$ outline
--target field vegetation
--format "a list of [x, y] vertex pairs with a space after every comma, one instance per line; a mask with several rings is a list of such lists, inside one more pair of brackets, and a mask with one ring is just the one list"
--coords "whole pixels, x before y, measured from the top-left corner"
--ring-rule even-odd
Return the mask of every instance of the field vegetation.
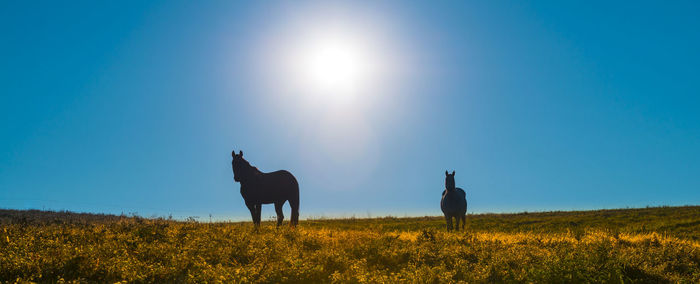
[[629, 283], [700, 282], [700, 206], [685, 206], [591, 211], [469, 215], [465, 232], [446, 232], [442, 217], [305, 220], [294, 230], [287, 226], [276, 228], [272, 222], [264, 222], [258, 230], [249, 222], [225, 222], [203, 223], [121, 216], [35, 211], [0, 210], [0, 281], [13, 282], [220, 282], [231, 283], [266, 282], [410, 282], [431, 283], [454, 282], [594, 282]]

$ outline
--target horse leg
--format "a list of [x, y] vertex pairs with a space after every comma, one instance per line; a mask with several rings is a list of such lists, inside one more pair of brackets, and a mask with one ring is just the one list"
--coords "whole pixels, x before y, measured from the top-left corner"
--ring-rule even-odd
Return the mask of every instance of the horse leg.
[[280, 202], [277, 202], [273, 205], [275, 205], [275, 209], [277, 216], [277, 227], [279, 227], [282, 223], [284, 218], [283, 211], [282, 212], [284, 201]]
[[256, 221], [255, 221], [257, 226], [260, 226], [261, 222], [261, 210], [262, 204], [256, 204], [255, 207], [255, 217]]
[[450, 231], [452, 228], [452, 217], [446, 214], [445, 217], [447, 225], [447, 231]]
[[462, 214], [464, 215], [461, 215], [462, 223], [462, 228], [463, 232], [465, 230], [466, 220], [466, 214]]
[[257, 226], [256, 215], [256, 209], [255, 204], [252, 204], [246, 203], [246, 205], [249, 210], [251, 214], [252, 220], [255, 226], [256, 224]]
[[299, 200], [298, 191], [297, 194], [293, 197], [289, 199], [289, 203], [291, 208], [291, 219], [290, 226], [294, 226], [298, 225], [299, 213]]
[[461, 219], [459, 215], [457, 215], [454, 217], [456, 222], [455, 230], [458, 231], [460, 230], [460, 219]]

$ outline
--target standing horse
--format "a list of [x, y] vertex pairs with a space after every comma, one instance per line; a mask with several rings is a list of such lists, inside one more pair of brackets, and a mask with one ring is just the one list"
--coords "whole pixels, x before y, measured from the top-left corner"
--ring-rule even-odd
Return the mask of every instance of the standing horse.
[[232, 155], [232, 166], [235, 181], [241, 183], [240, 192], [246, 205], [250, 211], [254, 224], [259, 227], [261, 220], [261, 208], [262, 204], [267, 204], [274, 203], [277, 216], [277, 226], [281, 225], [284, 218], [282, 209], [285, 202], [288, 200], [291, 208], [291, 226], [295, 226], [298, 224], [299, 210], [299, 189], [297, 181], [290, 172], [283, 170], [267, 173], [260, 172], [256, 167], [251, 166], [249, 162], [244, 159], [242, 151], [237, 154], [233, 150]]
[[441, 204], [441, 208], [447, 222], [447, 231], [452, 230], [452, 218], [456, 218], [456, 225], [455, 229], [459, 230], [460, 219], [462, 222], [462, 230], [464, 230], [466, 219], [467, 203], [465, 193], [463, 189], [455, 187], [455, 179], [454, 181], [455, 171], [450, 174], [446, 170], [445, 174], [446, 176], [445, 183], [445, 189], [442, 194]]

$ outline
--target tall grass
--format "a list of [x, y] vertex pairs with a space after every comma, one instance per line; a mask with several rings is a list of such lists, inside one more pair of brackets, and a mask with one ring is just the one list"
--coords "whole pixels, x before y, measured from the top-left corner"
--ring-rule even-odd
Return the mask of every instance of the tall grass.
[[0, 281], [73, 282], [183, 282], [442, 282], [680, 282], [700, 283], [700, 208], [690, 206], [597, 211], [470, 215], [466, 232], [445, 232], [442, 217], [321, 220], [304, 220], [297, 229], [276, 228], [270, 221], [257, 230], [249, 223], [202, 223], [103, 215], [82, 215], [73, 213], [0, 210]]

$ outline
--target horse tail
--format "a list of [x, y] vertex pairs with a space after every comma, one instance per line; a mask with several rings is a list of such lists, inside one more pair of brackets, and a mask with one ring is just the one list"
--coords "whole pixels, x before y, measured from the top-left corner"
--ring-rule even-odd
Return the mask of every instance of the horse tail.
[[294, 177], [291, 178], [294, 180], [294, 186], [293, 191], [294, 191], [291, 195], [289, 202], [291, 209], [291, 225], [295, 227], [298, 223], [299, 215], [299, 188], [298, 183]]

